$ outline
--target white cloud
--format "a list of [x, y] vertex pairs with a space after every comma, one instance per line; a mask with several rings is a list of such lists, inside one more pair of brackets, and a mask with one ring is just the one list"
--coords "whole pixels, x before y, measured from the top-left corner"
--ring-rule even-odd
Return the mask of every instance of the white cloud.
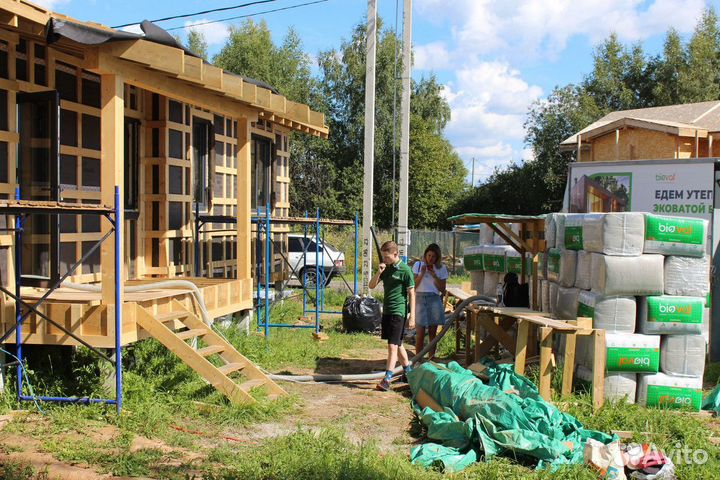
[[444, 70], [450, 68], [451, 64], [450, 54], [444, 42], [433, 42], [429, 44], [414, 46], [413, 51], [413, 68], [424, 70]]
[[196, 25], [212, 21], [208, 19], [199, 19], [194, 21], [186, 21], [184, 25], [186, 33], [192, 30], [194, 30], [202, 34], [209, 45], [218, 45], [224, 43], [228, 36], [228, 24], [220, 22], [218, 23], [212, 23], [201, 25]]

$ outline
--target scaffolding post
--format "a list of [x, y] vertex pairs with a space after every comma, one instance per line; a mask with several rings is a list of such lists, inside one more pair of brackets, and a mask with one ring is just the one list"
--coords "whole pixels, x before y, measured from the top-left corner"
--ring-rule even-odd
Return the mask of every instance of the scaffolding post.
[[315, 288], [316, 292], [315, 303], [315, 330], [318, 334], [320, 331], [320, 291], [319, 287], [321, 279], [320, 276], [320, 267], [319, 263], [320, 255], [320, 209], [316, 208], [316, 224], [315, 231], [316, 237], [315, 246], [316, 248], [315, 265], [316, 274], [315, 279]]
[[[15, 280], [16, 310], [16, 353], [19, 363], [17, 369], [17, 391], [18, 401], [21, 401], [23, 384], [22, 379], [23, 366], [22, 353], [22, 335], [21, 331], [22, 319], [22, 305], [19, 299], [21, 298], [22, 270], [22, 231], [23, 219], [22, 215], [15, 215], [15, 259], [14, 266]], [[16, 186], [15, 193], [15, 199], [20, 201], [20, 188]]]
[[266, 205], [265, 220], [266, 249], [265, 270], [265, 274], [264, 285], [265, 289], [264, 310], [264, 314], [265, 338], [269, 338], [270, 311], [269, 310], [269, 281], [271, 273], [271, 238], [270, 205], [269, 201]]
[[121, 266], [122, 259], [120, 253], [122, 237], [121, 206], [120, 191], [119, 186], [115, 186], [115, 209], [115, 223], [114, 227], [115, 231], [115, 341], [116, 393], [116, 410], [119, 415], [122, 408], [122, 361], [121, 350], [122, 318], [122, 305], [120, 293], [122, 289]]
[[[307, 238], [308, 228], [306, 223], [303, 227], [304, 234], [303, 241], [303, 266], [300, 281], [303, 291], [303, 317], [307, 316], [307, 300], [308, 294], [305, 282], [307, 263], [306, 259], [307, 251]], [[307, 210], [305, 212], [305, 219], [309, 218]]]

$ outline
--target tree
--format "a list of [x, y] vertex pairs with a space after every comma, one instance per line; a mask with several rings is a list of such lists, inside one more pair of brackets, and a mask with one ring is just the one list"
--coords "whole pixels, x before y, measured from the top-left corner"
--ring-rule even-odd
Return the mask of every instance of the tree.
[[187, 39], [186, 48], [194, 53], [200, 57], [204, 60], [208, 60], [208, 45], [204, 35], [200, 32], [194, 29], [190, 29], [188, 32]]
[[713, 9], [707, 9], [698, 24], [688, 45], [687, 59], [688, 68], [682, 71], [680, 77], [680, 82], [683, 88], [680, 98], [682, 103], [687, 103], [714, 100], [720, 98], [720, 84], [719, 80], [720, 70], [720, 61], [718, 56], [720, 52], [720, 33], [718, 29], [718, 19]]
[[679, 34], [676, 30], [671, 28], [666, 35], [662, 57], [656, 57], [651, 61], [655, 66], [655, 84], [652, 91], [653, 100], [655, 105], [660, 106], [677, 104], [681, 103], [681, 77], [686, 77], [688, 68], [686, 55]]

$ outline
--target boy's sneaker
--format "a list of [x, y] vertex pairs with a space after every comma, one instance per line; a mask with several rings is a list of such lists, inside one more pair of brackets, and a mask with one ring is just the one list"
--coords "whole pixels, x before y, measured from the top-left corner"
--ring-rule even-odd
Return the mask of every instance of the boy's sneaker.
[[387, 378], [383, 378], [376, 386], [376, 389], [382, 391], [389, 391], [391, 387], [390, 384], [389, 380]]

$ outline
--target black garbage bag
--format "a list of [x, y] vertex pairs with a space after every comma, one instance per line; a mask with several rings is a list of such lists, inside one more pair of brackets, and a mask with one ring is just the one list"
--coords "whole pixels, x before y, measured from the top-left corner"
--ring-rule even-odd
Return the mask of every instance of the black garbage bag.
[[362, 332], [373, 333], [380, 329], [382, 313], [382, 304], [378, 301], [371, 297], [362, 297], [354, 295], [347, 297], [344, 303], [342, 311], [342, 321], [344, 330], [349, 333], [358, 332]]

